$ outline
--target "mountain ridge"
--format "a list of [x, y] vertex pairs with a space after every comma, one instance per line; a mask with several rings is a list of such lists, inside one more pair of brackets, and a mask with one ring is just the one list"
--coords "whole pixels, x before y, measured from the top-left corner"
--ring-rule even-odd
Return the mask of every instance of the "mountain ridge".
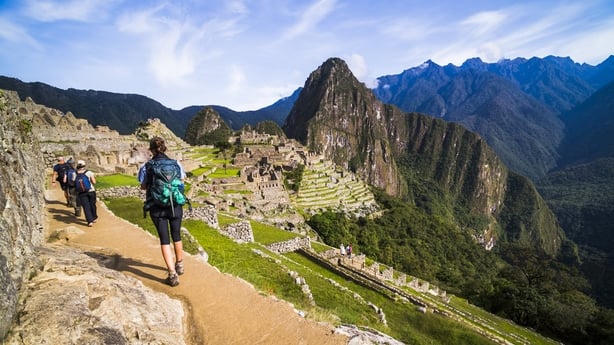
[[[495, 154], [480, 137], [458, 125], [417, 113], [405, 113], [392, 105], [385, 105], [375, 98], [373, 92], [355, 78], [343, 60], [336, 58], [330, 58], [311, 74], [284, 125], [284, 130], [289, 137], [297, 139], [334, 162], [358, 173], [368, 182], [385, 190], [390, 194], [402, 197], [409, 193], [408, 181], [403, 178], [398, 166], [400, 160], [408, 162], [406, 168], [414, 169], [439, 184], [459, 203], [468, 208], [474, 215], [489, 217], [488, 225], [476, 232], [485, 231], [484, 235], [488, 239], [504, 235], [495, 233], [497, 226], [510, 227], [497, 224], [497, 215], [505, 203], [507, 183], [507, 169]], [[565, 237], [551, 215], [545, 215], [542, 219], [550, 219], [540, 224], [544, 229], [537, 229], [531, 218], [515, 218], [527, 232], [523, 236], [529, 236], [533, 245], [549, 243], [541, 248], [552, 255], [558, 251]], [[536, 204], [545, 206], [538, 193], [534, 193], [531, 197], [539, 199]], [[516, 183], [532, 185], [529, 181], [519, 177]], [[539, 237], [547, 233], [550, 240], [542, 241]], [[546, 207], [537, 212], [550, 212]]]

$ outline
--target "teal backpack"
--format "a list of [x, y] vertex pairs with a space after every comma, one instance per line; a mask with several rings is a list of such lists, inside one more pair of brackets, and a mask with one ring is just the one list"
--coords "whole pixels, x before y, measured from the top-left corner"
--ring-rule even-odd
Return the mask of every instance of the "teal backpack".
[[153, 177], [152, 182], [148, 189], [147, 201], [145, 201], [145, 210], [149, 209], [153, 204], [162, 207], [171, 207], [174, 216], [174, 208], [177, 204], [181, 206], [190, 203], [184, 193], [184, 186], [181, 180], [181, 170], [176, 160], [170, 159], [157, 159], [146, 162], [146, 169], [152, 173]]

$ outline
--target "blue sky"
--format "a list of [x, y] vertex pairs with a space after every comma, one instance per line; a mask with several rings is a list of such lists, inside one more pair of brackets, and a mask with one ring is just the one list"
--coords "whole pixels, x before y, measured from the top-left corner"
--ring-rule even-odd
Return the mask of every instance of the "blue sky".
[[223, 105], [235, 110], [254, 110], [271, 104], [303, 85], [309, 74], [330, 57], [340, 57], [346, 61], [357, 78], [371, 87], [378, 76], [400, 73], [429, 59], [440, 65], [451, 63], [457, 65], [472, 57], [478, 57], [487, 62], [495, 62], [503, 58], [559, 56], [569, 56], [576, 62], [597, 65], [614, 52], [614, 0], [563, 1], [547, 0], [490, 1], [336, 0], [287, 1], [275, 0], [179, 0], [175, 1], [81, 0], [70, 1], [40, 0], [0, 1], [0, 74], [28, 82], [39, 81], [60, 88], [90, 89], [145, 95], [175, 110], [191, 105]]

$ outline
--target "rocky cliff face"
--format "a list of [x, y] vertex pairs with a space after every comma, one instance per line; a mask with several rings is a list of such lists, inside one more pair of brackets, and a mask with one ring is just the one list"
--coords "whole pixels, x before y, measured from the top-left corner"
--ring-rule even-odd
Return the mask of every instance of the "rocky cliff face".
[[[45, 204], [44, 186], [46, 178], [50, 174], [39, 139], [41, 126], [45, 126], [52, 117], [38, 124], [44, 117], [37, 106], [30, 101], [21, 102], [16, 92], [0, 90], [0, 203], [0, 285], [3, 289], [0, 298], [0, 343], [5, 344], [53, 344], [68, 343], [99, 344], [184, 344], [182, 323], [183, 305], [165, 295], [153, 292], [138, 281], [106, 267], [105, 263], [61, 244], [47, 245], [43, 215]], [[77, 228], [69, 226], [60, 237], [65, 237]], [[75, 120], [70, 116], [56, 114], [61, 121]], [[53, 135], [54, 131], [47, 131], [47, 135]]]
[[42, 219], [44, 199], [43, 189], [45, 180], [45, 170], [41, 163], [43, 159], [39, 145], [32, 133], [32, 123], [21, 117], [16, 108], [19, 98], [15, 92], [1, 92], [0, 97], [0, 115], [2, 119], [0, 127], [0, 183], [0, 284], [2, 291], [0, 299], [0, 340], [6, 335], [16, 311], [19, 292], [27, 279], [36, 271], [38, 265], [34, 249], [43, 242], [44, 237]]
[[383, 104], [354, 77], [345, 62], [339, 59], [329, 59], [309, 76], [301, 93], [289, 115], [283, 129], [289, 137], [297, 139], [305, 144], [312, 150], [323, 154], [338, 165], [356, 172], [369, 183], [383, 189], [391, 195], [402, 195], [403, 189], [386, 131]]
[[[517, 192], [534, 190], [530, 181], [521, 178], [510, 181], [508, 170], [487, 143], [478, 135], [459, 125], [417, 113], [406, 113], [391, 105], [383, 105], [365, 85], [357, 81], [345, 63], [338, 58], [328, 60], [310, 75], [284, 126], [285, 131], [289, 137], [296, 138], [334, 162], [356, 171], [370, 183], [386, 190], [389, 194], [411, 198], [421, 192], [408, 189], [412, 174], [421, 183], [435, 183], [449, 201], [449, 209], [460, 209], [482, 220], [475, 234], [487, 247], [492, 246], [496, 238], [523, 238], [555, 255], [564, 237], [552, 213], [544, 204], [538, 193]], [[536, 206], [529, 211], [532, 216], [513, 216], [518, 209], [517, 205], [525, 203]], [[521, 236], [499, 233], [500, 229], [523, 234]], [[507, 217], [501, 219], [500, 212], [505, 208]]]
[[191, 119], [187, 127], [185, 141], [193, 145], [199, 145], [206, 144], [210, 145], [215, 144], [220, 141], [225, 141], [232, 133], [231, 129], [215, 110], [211, 107], [204, 107]]
[[26, 296], [20, 308], [19, 321], [10, 331], [3, 344], [10, 345], [35, 344], [155, 344], [178, 345], [184, 344], [182, 319], [184, 315], [181, 302], [173, 299], [162, 293], [155, 292], [146, 287], [138, 280], [115, 270], [104, 267], [105, 256], [96, 257], [93, 253], [84, 254], [78, 250], [59, 244], [39, 248], [39, 258], [44, 264], [42, 271], [27, 284]]

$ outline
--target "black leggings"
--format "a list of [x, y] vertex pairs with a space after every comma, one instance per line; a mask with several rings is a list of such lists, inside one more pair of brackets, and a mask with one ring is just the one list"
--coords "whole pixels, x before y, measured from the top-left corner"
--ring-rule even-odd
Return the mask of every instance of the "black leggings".
[[181, 241], [181, 233], [180, 231], [182, 220], [183, 211], [182, 206], [174, 206], [174, 216], [173, 213], [173, 209], [169, 207], [165, 208], [154, 206], [150, 210], [150, 216], [157, 230], [161, 245], [166, 245], [170, 244], [169, 231], [169, 225], [170, 227], [170, 235], [172, 238], [173, 242], [177, 242]]

